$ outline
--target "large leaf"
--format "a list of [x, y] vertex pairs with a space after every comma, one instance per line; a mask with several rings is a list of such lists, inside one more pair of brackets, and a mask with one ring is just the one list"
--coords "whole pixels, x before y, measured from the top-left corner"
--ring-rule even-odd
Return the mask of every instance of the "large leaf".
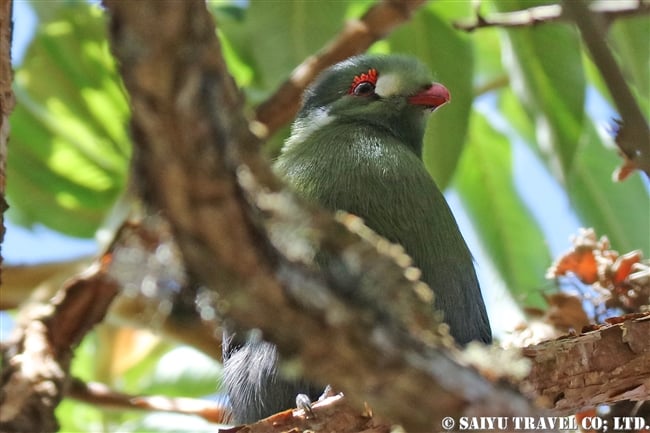
[[221, 366], [213, 359], [194, 349], [186, 347], [179, 347], [166, 354], [160, 359], [150, 377], [141, 378], [139, 392], [151, 394], [156, 394], [169, 396], [198, 397], [214, 394], [220, 386], [221, 372]]
[[42, 22], [20, 68], [16, 73], [14, 87], [17, 99], [17, 106], [10, 119], [12, 130], [11, 149], [8, 160], [8, 196], [12, 209], [9, 215], [24, 226], [38, 222], [69, 235], [91, 237], [105, 218], [107, 212], [125, 186], [130, 148], [126, 125], [128, 107], [116, 74], [105, 36], [104, 16], [98, 8], [83, 3], [48, 10], [52, 21]]
[[523, 304], [531, 306], [543, 306], [544, 302], [539, 292], [539, 288], [545, 285], [544, 274], [550, 262], [550, 257], [542, 232], [516, 192], [512, 175], [512, 158], [511, 145], [508, 138], [493, 128], [485, 117], [477, 112], [473, 112], [471, 119], [470, 138], [460, 162], [455, 182], [464, 204], [478, 230], [483, 243], [513, 296]]
[[256, 103], [277, 87], [282, 81], [288, 77], [293, 68], [318, 50], [342, 28], [348, 6], [346, 2], [290, 1], [275, 1], [253, 0], [246, 8], [242, 8], [243, 19], [239, 19], [234, 15], [226, 16], [223, 10], [213, 7], [213, 11], [220, 18], [218, 25], [242, 60], [252, 67], [254, 74], [248, 93]]
[[475, 57], [474, 80], [475, 90], [479, 90], [483, 92], [492, 90], [497, 86], [505, 86], [507, 77], [501, 58], [501, 42], [499, 30], [495, 28], [486, 28], [478, 32], [471, 33], [470, 35]]
[[[498, 95], [498, 106], [500, 113], [507, 121], [509, 126], [528, 143], [535, 143], [535, 129], [532, 117], [522, 104], [521, 101], [510, 87], [501, 90]], [[533, 146], [532, 150], [537, 151], [538, 155], [540, 153], [538, 148]]]
[[[503, 44], [504, 62], [510, 73], [510, 81], [516, 93], [523, 101], [535, 120], [537, 142], [552, 171], [560, 180], [564, 180], [571, 168], [582, 129], [584, 117], [585, 79], [581, 59], [581, 47], [577, 30], [565, 24], [547, 24], [540, 26], [503, 30], [504, 46]], [[493, 2], [501, 11], [508, 11], [528, 8], [538, 3], [524, 0], [504, 2]]]
[[643, 96], [646, 100], [650, 95], [650, 37], [650, 19], [646, 16], [641, 16], [628, 19], [617, 20], [612, 26], [610, 34], [611, 45], [618, 56], [620, 64], [626, 76], [626, 80], [631, 84], [638, 94]]
[[[234, 73], [238, 83], [247, 85], [244, 89], [249, 103], [253, 105], [264, 101], [290, 74], [293, 69], [324, 46], [344, 25], [344, 18], [350, 8], [347, 2], [335, 1], [308, 1], [294, 0], [278, 1], [252, 0], [249, 4], [238, 9], [219, 7], [219, 3], [214, 3], [211, 8], [217, 17], [222, 41], [226, 42], [228, 64]], [[267, 141], [265, 148], [269, 154], [277, 153], [289, 132], [289, 128], [283, 128]], [[233, 14], [233, 9], [241, 12]]]
[[606, 148], [601, 138], [593, 125], [589, 123], [581, 140], [574, 167], [568, 177], [568, 192], [578, 213], [587, 226], [594, 227], [599, 235], [608, 235], [614, 249], [625, 252], [635, 249], [642, 249], [646, 254], [650, 254], [650, 196], [640, 177], [642, 174], [636, 174], [624, 182], [616, 183], [612, 181], [611, 174], [619, 163], [619, 158], [613, 148]]
[[473, 98], [473, 51], [468, 36], [450, 27], [453, 19], [465, 16], [468, 12], [468, 3], [445, 3], [443, 8], [430, 6], [419, 11], [412, 21], [395, 31], [388, 40], [392, 52], [411, 53], [426, 63], [433, 71], [435, 79], [443, 84], [450, 90], [452, 102], [435, 113], [429, 121], [426, 131], [423, 157], [425, 164], [441, 189], [447, 186], [456, 168], [466, 138], [469, 114]]

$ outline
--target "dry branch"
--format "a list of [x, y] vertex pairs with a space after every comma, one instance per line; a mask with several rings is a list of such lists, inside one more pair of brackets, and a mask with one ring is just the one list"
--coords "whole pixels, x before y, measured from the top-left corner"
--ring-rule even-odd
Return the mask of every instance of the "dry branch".
[[[108, 322], [122, 326], [150, 329], [165, 339], [192, 346], [218, 361], [221, 361], [221, 323], [219, 318], [214, 315], [207, 316], [201, 314], [199, 306], [206, 302], [204, 298], [212, 294], [201, 290], [189, 280], [177, 247], [171, 234], [169, 225], [164, 219], [156, 216], [150, 216], [138, 219], [134, 216], [120, 227], [113, 243], [112, 252], [108, 273], [121, 288], [120, 293], [113, 302], [107, 316]], [[150, 287], [147, 291], [142, 290], [145, 280]]]
[[[534, 26], [538, 24], [569, 20], [561, 4], [550, 4], [548, 5], [536, 6], [521, 10], [509, 12], [493, 13], [485, 17], [477, 13], [476, 18], [470, 21], [454, 21], [454, 28], [470, 32], [479, 29], [491, 27], [513, 28]], [[619, 1], [615, 2], [605, 2], [595, 3], [588, 8], [591, 12], [600, 16], [608, 22], [622, 17], [633, 16], [650, 13], [650, 4], [646, 1]]]
[[575, 337], [550, 341], [523, 349], [523, 354], [533, 360], [532, 369], [527, 379], [523, 382], [523, 387], [529, 391], [531, 396], [537, 396], [540, 404], [558, 414], [568, 414], [599, 405], [626, 400], [636, 400], [641, 401], [650, 399], [650, 313], [640, 318], [632, 318], [616, 325], [612, 325]]
[[96, 265], [85, 274], [72, 279], [47, 303], [38, 302], [22, 307], [16, 328], [11, 338], [2, 347], [3, 368], [1, 377], [0, 414], [0, 432], [55, 431], [59, 428], [53, 411], [61, 399], [66, 385], [72, 352], [90, 328], [102, 320], [110, 303], [117, 292], [117, 286], [107, 278], [103, 269]]
[[238, 428], [222, 430], [218, 433], [229, 433], [233, 431], [240, 433], [296, 433], [300, 432], [323, 433], [391, 433], [391, 423], [376, 418], [370, 409], [366, 408], [362, 411], [346, 404], [346, 400], [342, 396], [336, 395], [315, 403], [312, 409], [312, 415], [307, 417], [303, 410], [290, 410], [282, 412], [240, 429]]
[[[650, 177], [650, 127], [647, 120], [636, 101], [625, 79], [623, 74], [606, 42], [604, 37], [606, 26], [604, 22], [599, 21], [599, 17], [593, 14], [582, 0], [563, 0], [563, 6], [567, 15], [573, 19], [579, 28], [582, 38], [602, 76], [621, 117], [622, 130], [616, 140], [618, 146], [625, 156], [628, 164], [643, 171]], [[646, 9], [650, 12], [650, 3], [643, 2]], [[624, 130], [624, 140], [620, 138]]]
[[187, 415], [195, 415], [213, 423], [222, 423], [226, 416], [226, 412], [223, 405], [212, 401], [189, 398], [174, 398], [163, 396], [139, 396], [117, 392], [103, 384], [94, 382], [85, 382], [71, 377], [69, 386], [66, 392], [66, 396], [97, 406], [112, 409], [125, 409], [177, 413]]
[[[12, 21], [12, 0], [0, 0], [0, 244], [3, 242], [5, 233], [4, 214], [8, 207], [5, 197], [6, 177], [7, 147], [9, 139], [9, 116], [12, 111], [15, 104], [14, 96], [11, 88], [13, 76], [11, 61]], [[3, 259], [0, 253], [0, 285], [2, 282], [2, 267]]]
[[3, 268], [2, 294], [0, 301], [0, 310], [9, 310], [17, 308], [29, 299], [33, 299], [36, 291], [43, 292], [36, 295], [41, 299], [48, 298], [58, 290], [63, 282], [71, 276], [77, 274], [92, 263], [90, 256], [66, 261], [42, 263], [25, 265], [8, 265]]

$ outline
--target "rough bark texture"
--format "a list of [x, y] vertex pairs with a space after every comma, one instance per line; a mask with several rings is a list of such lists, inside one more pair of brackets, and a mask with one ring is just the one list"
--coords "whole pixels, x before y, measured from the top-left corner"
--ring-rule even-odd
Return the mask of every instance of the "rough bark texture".
[[601, 404], [627, 400], [646, 400], [650, 398], [650, 313], [642, 317], [632, 319], [575, 337], [550, 341], [523, 349], [523, 354], [533, 360], [532, 370], [522, 386], [533, 396], [537, 397], [540, 404], [558, 414], [569, 414]]
[[[390, 433], [392, 427], [390, 423], [377, 419], [368, 407], [362, 411], [347, 405], [345, 399], [340, 396], [334, 396], [322, 401], [316, 402], [313, 406], [311, 415], [307, 416], [302, 410], [289, 410], [277, 414], [241, 429], [236, 433], [306, 433], [310, 432], [317, 433]], [[228, 433], [228, 430], [221, 430], [221, 433]]]
[[3, 368], [0, 383], [0, 432], [43, 432], [56, 431], [59, 427], [53, 412], [63, 395], [68, 379], [68, 373], [73, 350], [92, 326], [102, 320], [109, 304], [117, 292], [116, 284], [107, 280], [103, 271], [97, 267], [87, 274], [73, 278], [47, 303], [36, 302], [21, 309], [16, 328], [10, 339], [0, 348]]
[[[6, 177], [7, 146], [9, 139], [9, 116], [15, 104], [15, 101], [11, 86], [13, 79], [13, 71], [11, 66], [12, 16], [12, 0], [0, 0], [0, 245], [2, 244], [5, 235], [4, 214], [8, 207], [5, 197]], [[0, 284], [2, 284], [2, 264], [3, 260], [0, 247]]]

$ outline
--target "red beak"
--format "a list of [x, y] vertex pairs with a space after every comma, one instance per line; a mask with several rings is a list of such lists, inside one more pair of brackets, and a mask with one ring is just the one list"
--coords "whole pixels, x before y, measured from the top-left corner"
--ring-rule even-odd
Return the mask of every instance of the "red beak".
[[441, 84], [433, 83], [428, 88], [408, 98], [408, 103], [415, 105], [420, 105], [433, 110], [450, 101], [451, 97], [448, 89]]

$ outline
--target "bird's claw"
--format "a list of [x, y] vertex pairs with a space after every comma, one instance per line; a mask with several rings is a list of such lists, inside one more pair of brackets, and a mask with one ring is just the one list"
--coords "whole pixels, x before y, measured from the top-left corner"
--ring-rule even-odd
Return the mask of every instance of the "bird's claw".
[[312, 405], [311, 400], [308, 395], [300, 393], [296, 397], [296, 407], [302, 410], [305, 414], [306, 418], [315, 418], [315, 415], [312, 409]]
[[319, 396], [318, 401], [322, 401], [329, 397], [336, 395], [331, 385], [328, 384], [325, 388], [322, 394]]

